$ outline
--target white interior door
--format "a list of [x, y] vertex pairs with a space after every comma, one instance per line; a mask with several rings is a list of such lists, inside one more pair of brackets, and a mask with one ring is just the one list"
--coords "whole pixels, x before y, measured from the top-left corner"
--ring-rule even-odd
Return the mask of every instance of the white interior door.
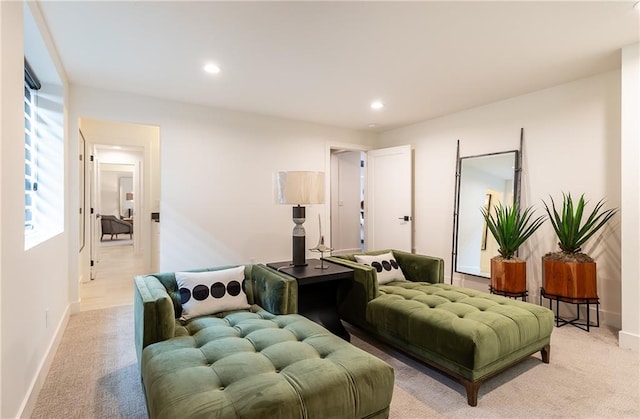
[[412, 210], [412, 164], [411, 149], [409, 145], [389, 148], [369, 151], [367, 155], [367, 181], [365, 203], [365, 213], [366, 233], [365, 246], [366, 250], [393, 249], [412, 252], [413, 217]]

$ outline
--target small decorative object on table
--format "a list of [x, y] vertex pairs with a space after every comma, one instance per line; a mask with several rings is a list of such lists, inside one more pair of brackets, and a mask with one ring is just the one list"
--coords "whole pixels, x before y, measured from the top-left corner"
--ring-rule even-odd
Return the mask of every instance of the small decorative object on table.
[[321, 255], [320, 259], [321, 263], [319, 266], [315, 266], [315, 268], [320, 269], [325, 269], [329, 266], [324, 265], [324, 253], [332, 251], [334, 249], [325, 245], [324, 240], [324, 236], [322, 235], [320, 214], [318, 214], [319, 224], [319, 240], [317, 246], [313, 248], [309, 249], [310, 251], [319, 252]]

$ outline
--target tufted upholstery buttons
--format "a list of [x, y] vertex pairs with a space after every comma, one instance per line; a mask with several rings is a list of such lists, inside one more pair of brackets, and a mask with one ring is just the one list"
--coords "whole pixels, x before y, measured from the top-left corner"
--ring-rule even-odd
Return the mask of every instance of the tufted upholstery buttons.
[[[315, 323], [297, 314], [276, 316], [262, 310], [255, 313], [238, 312], [227, 315], [224, 319], [209, 316], [195, 319], [184, 325], [190, 334], [149, 345], [143, 350], [142, 371], [150, 417], [189, 417], [193, 415], [224, 417], [303, 417], [306, 411], [310, 416], [325, 417], [362, 417], [375, 416], [388, 409], [393, 389], [393, 370], [386, 363], [354, 347]], [[372, 392], [371, 383], [377, 383]]]
[[524, 305], [517, 301], [470, 289], [455, 287], [448, 284], [436, 284], [412, 283], [397, 282], [379, 287], [380, 296], [367, 303], [366, 320], [383, 332], [399, 339], [414, 347], [420, 342], [420, 349], [427, 358], [434, 356], [473, 371], [488, 369], [525, 347], [534, 346], [549, 335], [547, 309], [532, 304]]

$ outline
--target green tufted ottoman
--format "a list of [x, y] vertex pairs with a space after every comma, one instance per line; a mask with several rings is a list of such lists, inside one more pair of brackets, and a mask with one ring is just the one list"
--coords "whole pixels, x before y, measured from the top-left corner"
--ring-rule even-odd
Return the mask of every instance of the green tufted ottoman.
[[[297, 314], [297, 280], [260, 264], [244, 265], [243, 285], [250, 308], [218, 312], [185, 320], [175, 273], [169, 272], [137, 276], [134, 280], [134, 310], [135, 344], [150, 418], [184, 419], [191, 418], [383, 418], [388, 417], [394, 382], [393, 370], [388, 364], [333, 335], [316, 323]], [[195, 273], [222, 271], [230, 267], [214, 267], [189, 271]]]
[[176, 337], [147, 346], [143, 351], [141, 366], [149, 413], [151, 418], [292, 418], [366, 418], [387, 417], [393, 389], [394, 376], [392, 368], [382, 361], [331, 334], [315, 323], [297, 314], [275, 315], [258, 308], [257, 312], [235, 312], [220, 318], [210, 316], [197, 318], [176, 329]]
[[482, 381], [534, 352], [542, 350], [543, 361], [548, 363], [549, 340], [553, 327], [553, 315], [544, 307], [461, 287], [444, 284], [435, 284], [406, 281], [397, 281], [380, 287], [380, 296], [367, 305], [367, 320], [376, 326], [378, 332], [385, 336], [400, 338], [414, 351], [427, 361], [434, 363], [461, 378], [467, 390], [472, 405], [476, 404], [477, 390]]
[[[443, 284], [444, 261], [439, 258], [393, 250], [393, 255], [406, 280], [397, 280], [379, 285], [374, 267], [357, 264], [353, 254], [326, 258], [331, 261], [354, 268], [354, 280], [341, 290], [339, 308], [343, 319], [369, 332], [384, 341], [422, 361], [443, 371], [456, 378], [464, 385], [469, 406], [477, 406], [478, 388], [487, 379], [540, 350], [543, 363], [549, 363], [550, 338], [554, 325], [554, 313], [544, 307], [467, 288]], [[371, 255], [388, 253], [389, 250], [365, 253]]]

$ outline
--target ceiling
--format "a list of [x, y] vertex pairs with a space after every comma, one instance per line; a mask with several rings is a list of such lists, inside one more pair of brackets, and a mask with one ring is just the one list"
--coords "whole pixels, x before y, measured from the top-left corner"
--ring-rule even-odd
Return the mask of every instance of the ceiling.
[[[136, 93], [155, 97], [362, 130], [383, 131], [553, 86], [620, 67], [620, 47], [640, 41], [640, 11], [633, 8], [634, 1], [579, 1], [557, 2], [542, 1], [358, 2], [312, 2], [60, 1], [39, 2], [70, 83]], [[206, 74], [202, 67], [211, 60], [223, 70], [217, 75]], [[383, 101], [385, 108], [373, 111], [369, 105], [374, 99]]]

